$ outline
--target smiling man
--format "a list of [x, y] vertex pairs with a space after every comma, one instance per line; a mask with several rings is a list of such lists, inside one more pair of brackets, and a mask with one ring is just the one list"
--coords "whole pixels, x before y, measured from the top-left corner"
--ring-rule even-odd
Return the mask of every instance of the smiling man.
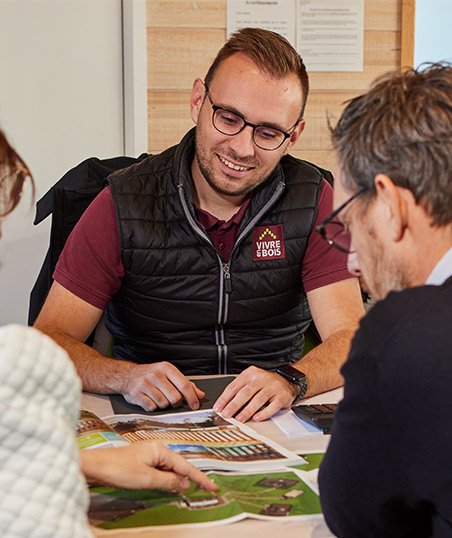
[[[332, 190], [318, 167], [287, 155], [304, 130], [303, 116], [308, 90], [308, 77], [301, 58], [285, 39], [275, 33], [257, 29], [245, 29], [234, 34], [217, 55], [204, 80], [195, 79], [190, 100], [191, 117], [196, 125], [177, 146], [111, 176], [107, 187], [90, 206], [71, 235], [54, 274], [55, 281], [36, 325], [68, 350], [88, 391], [119, 394], [148, 410], [178, 405], [183, 398], [196, 410], [203, 393], [185, 376], [199, 374], [239, 374], [216, 402], [215, 409], [240, 420], [263, 420], [300, 398], [342, 385], [339, 372], [363, 309], [357, 279], [346, 270], [346, 257], [325, 243], [311, 230], [332, 210]], [[104, 357], [83, 343], [106, 309], [106, 325], [114, 337], [113, 358]], [[303, 349], [304, 333], [313, 318], [323, 342], [299, 362]]]
[[335, 212], [320, 225], [319, 230], [332, 245], [349, 254], [349, 268], [356, 275], [363, 276], [373, 297], [380, 300], [363, 320], [353, 342], [349, 357], [342, 370], [345, 380], [345, 395], [339, 406], [330, 444], [319, 474], [320, 493], [325, 517], [335, 535], [348, 538], [369, 537], [452, 537], [452, 430], [450, 426], [452, 403], [451, 393], [452, 381], [452, 65], [429, 65], [423, 70], [391, 73], [376, 82], [367, 94], [355, 98], [348, 104], [332, 134], [340, 170], [334, 188]]

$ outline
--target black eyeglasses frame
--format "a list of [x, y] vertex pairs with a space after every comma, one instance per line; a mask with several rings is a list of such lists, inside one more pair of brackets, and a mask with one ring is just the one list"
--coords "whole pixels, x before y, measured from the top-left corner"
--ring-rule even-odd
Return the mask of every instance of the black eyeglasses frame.
[[323, 239], [330, 245], [343, 253], [352, 254], [354, 251], [346, 248], [335, 242], [332, 238], [328, 236], [326, 228], [328, 224], [335, 222], [334, 223], [342, 227], [345, 232], [345, 227], [342, 222], [338, 220], [334, 220], [338, 215], [340, 213], [355, 200], [365, 192], [368, 190], [367, 187], [362, 187], [335, 210], [325, 219], [316, 227], [316, 232], [320, 234]]
[[[293, 133], [300, 120], [299, 118], [294, 125], [287, 132], [280, 129], [262, 124], [257, 125], [249, 122], [240, 114], [220, 106], [214, 104], [209, 93], [208, 87], [205, 84], [206, 95], [213, 111], [212, 118], [212, 124], [217, 131], [227, 136], [235, 136], [241, 132], [246, 126], [250, 126], [253, 130], [253, 143], [259, 148], [265, 151], [274, 151], [280, 148], [284, 143]], [[232, 134], [221, 131], [214, 123], [215, 114], [218, 110], [227, 112], [240, 118], [243, 122], [243, 126], [236, 133]], [[255, 132], [257, 128], [270, 128], [275, 131], [280, 132], [284, 137], [277, 147], [273, 148], [265, 148], [256, 143], [255, 138]]]

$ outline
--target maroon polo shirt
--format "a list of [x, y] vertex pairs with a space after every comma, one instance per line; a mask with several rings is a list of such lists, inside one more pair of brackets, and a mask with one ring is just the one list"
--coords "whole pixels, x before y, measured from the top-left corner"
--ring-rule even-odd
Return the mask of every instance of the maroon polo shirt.
[[[65, 288], [90, 304], [100, 309], [104, 309], [113, 295], [119, 290], [125, 273], [121, 252], [115, 209], [110, 188], [106, 187], [89, 206], [75, 227], [67, 241], [52, 277]], [[305, 292], [351, 277], [347, 270], [347, 256], [329, 245], [318, 233], [314, 232], [309, 237], [300, 273]], [[227, 222], [219, 220], [203, 210], [197, 210], [198, 217], [223, 260], [228, 261], [238, 232], [239, 226], [250, 199], [247, 199], [236, 214]], [[332, 187], [324, 180], [320, 195], [316, 224], [322, 221], [332, 210]]]
[[237, 236], [240, 223], [249, 204], [250, 198], [247, 198], [236, 213], [228, 221], [220, 220], [215, 217], [203, 209], [196, 208], [196, 210], [199, 222], [203, 225], [210, 239], [224, 262], [229, 261], [234, 244]]

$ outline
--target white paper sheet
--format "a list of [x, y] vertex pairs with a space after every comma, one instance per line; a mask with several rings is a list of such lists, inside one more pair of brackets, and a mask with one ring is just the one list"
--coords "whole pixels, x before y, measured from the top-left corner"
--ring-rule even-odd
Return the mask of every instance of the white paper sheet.
[[364, 4], [364, 0], [297, 0], [296, 48], [302, 57], [309, 72], [317, 71], [338, 72], [350, 72], [363, 71]]
[[296, 43], [295, 23], [296, 17], [295, 15], [296, 5], [294, 0], [232, 0], [228, 0], [227, 5], [227, 33], [228, 37], [235, 31], [241, 28], [250, 27], [258, 27], [276, 32], [282, 35], [295, 47]]
[[288, 436], [304, 434], [316, 434], [323, 435], [323, 432], [318, 428], [302, 420], [291, 410], [281, 410], [270, 419]]

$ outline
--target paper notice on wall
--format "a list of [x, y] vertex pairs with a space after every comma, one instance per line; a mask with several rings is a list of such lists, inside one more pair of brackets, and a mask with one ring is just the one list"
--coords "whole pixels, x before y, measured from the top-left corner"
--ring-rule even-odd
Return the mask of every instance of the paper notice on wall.
[[317, 71], [338, 72], [363, 71], [364, 4], [364, 0], [297, 0], [296, 22], [296, 48], [302, 57], [309, 72]]
[[334, 72], [363, 71], [364, 0], [227, 0], [227, 33], [228, 37], [236, 30], [247, 27], [258, 27], [276, 32], [284, 36], [301, 55], [309, 72], [320, 71]]
[[282, 35], [296, 48], [296, 31], [295, 27], [296, 15], [296, 4], [294, 0], [228, 0], [227, 5], [227, 33], [228, 37], [236, 30], [247, 27], [262, 28], [276, 32]]

